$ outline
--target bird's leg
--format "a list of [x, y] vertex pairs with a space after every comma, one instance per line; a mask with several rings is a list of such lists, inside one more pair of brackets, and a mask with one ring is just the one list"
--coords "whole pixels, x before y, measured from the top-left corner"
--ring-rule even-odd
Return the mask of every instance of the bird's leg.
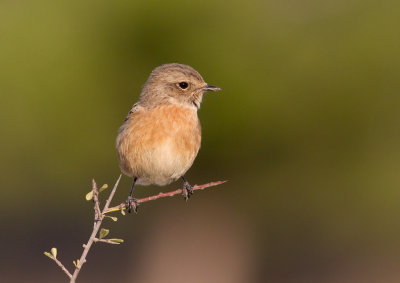
[[[127, 210], [130, 214], [132, 210], [136, 213], [137, 213], [139, 204], [136, 199], [132, 197], [134, 191], [136, 180], [137, 182], [137, 177], [134, 177], [130, 192], [130, 193], [125, 203]], [[133, 202], [133, 206], [132, 204]]]
[[183, 175], [182, 177], [181, 177], [184, 182], [183, 184], [182, 195], [183, 195], [185, 200], [187, 201], [193, 193], [194, 192], [192, 187], [189, 183], [184, 177]]

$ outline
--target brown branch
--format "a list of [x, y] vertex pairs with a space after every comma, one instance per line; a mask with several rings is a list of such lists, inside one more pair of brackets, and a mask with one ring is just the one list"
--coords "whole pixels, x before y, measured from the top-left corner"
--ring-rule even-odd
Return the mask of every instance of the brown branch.
[[99, 191], [97, 187], [97, 185], [94, 179], [92, 179], [92, 190], [93, 194], [94, 210], [94, 219], [95, 217], [94, 226], [96, 223], [98, 219], [99, 221], [101, 213], [100, 206], [100, 202], [98, 198]]
[[98, 198], [95, 197], [98, 192], [97, 186], [93, 179], [94, 202], [95, 200], [95, 222], [92, 233], [86, 245], [79, 261], [76, 265], [76, 267], [70, 281], [70, 283], [74, 283], [83, 265], [86, 261], [86, 257], [92, 245], [101, 226], [102, 222], [104, 218], [104, 212], [108, 210], [109, 205], [114, 195], [122, 175], [120, 175], [115, 184], [105, 205], [103, 211], [99, 214], [101, 215], [97, 215], [100, 210], [99, 208], [97, 211], [96, 207], [100, 206]]
[[55, 261], [55, 262], [66, 274], [71, 280], [72, 276], [72, 275], [66, 268], [57, 258], [52, 255], [48, 254], [45, 254], [54, 261]]
[[[182, 189], [178, 189], [176, 190], [164, 193], [160, 192], [159, 194], [143, 198], [137, 199], [136, 200], [138, 204], [140, 204], [146, 202], [155, 200], [166, 197], [171, 197], [180, 194], [182, 194]], [[228, 181], [226, 180], [224, 181], [216, 181], [201, 185], [195, 185], [191, 188], [194, 190], [202, 190], [208, 187], [216, 186], [224, 183]], [[118, 211], [123, 210], [127, 207], [125, 202], [117, 206], [112, 207], [106, 211], [104, 212], [106, 213]], [[134, 203], [131, 204], [134, 205]]]
[[[107, 213], [115, 211], [125, 210], [125, 203], [109, 208], [111, 202], [114, 196], [122, 175], [120, 175], [115, 184], [102, 211], [100, 208], [100, 202], [98, 197], [99, 193], [96, 182], [92, 180], [92, 188], [94, 207], [94, 224], [92, 232], [87, 243], [83, 245], [84, 250], [79, 260], [74, 261], [75, 267], [74, 273], [72, 275], [59, 260], [55, 257], [57, 251], [55, 249], [55, 254], [51, 254], [45, 251], [45, 255], [49, 257], [56, 262], [56, 263], [66, 274], [70, 279], [70, 283], [74, 283], [84, 263], [86, 263], [86, 257], [93, 243], [98, 242], [102, 242], [110, 244], [119, 244], [124, 241], [121, 239], [101, 239], [96, 237], [96, 236]], [[171, 197], [183, 193], [183, 189], [178, 189], [176, 190], [151, 196], [135, 200], [138, 204], [150, 201], [166, 197]], [[228, 181], [217, 181], [201, 185], [196, 185], [191, 188], [194, 190], [202, 190], [208, 187], [216, 186]], [[89, 193], [86, 198], [90, 201]]]

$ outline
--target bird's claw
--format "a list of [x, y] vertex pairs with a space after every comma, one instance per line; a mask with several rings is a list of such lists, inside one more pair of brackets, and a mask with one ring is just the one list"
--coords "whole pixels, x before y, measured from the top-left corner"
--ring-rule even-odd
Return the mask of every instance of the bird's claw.
[[131, 197], [133, 196], [128, 196], [128, 198], [125, 203], [125, 207], [130, 214], [133, 209], [134, 213], [136, 213], [138, 212], [138, 208], [139, 204], [136, 198]]
[[186, 181], [185, 181], [183, 185], [182, 194], [186, 202], [188, 200], [193, 193], [194, 191], [191, 185]]

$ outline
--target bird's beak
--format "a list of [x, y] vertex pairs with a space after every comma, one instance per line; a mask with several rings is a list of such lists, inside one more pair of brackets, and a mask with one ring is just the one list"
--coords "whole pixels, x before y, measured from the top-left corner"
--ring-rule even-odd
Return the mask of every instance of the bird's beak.
[[204, 91], [219, 91], [222, 89], [220, 88], [215, 86], [209, 85], [207, 84], [206, 86], [201, 89]]

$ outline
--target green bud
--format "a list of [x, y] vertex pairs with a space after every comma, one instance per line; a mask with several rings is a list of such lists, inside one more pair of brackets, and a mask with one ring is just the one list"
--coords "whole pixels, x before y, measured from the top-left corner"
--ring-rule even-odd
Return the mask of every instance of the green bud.
[[108, 184], [103, 184], [103, 185], [99, 190], [99, 192], [101, 192], [106, 189], [108, 188]]
[[90, 191], [90, 192], [86, 194], [86, 200], [88, 201], [92, 200], [93, 196], [93, 191]]
[[55, 259], [57, 256], [57, 250], [54, 246], [51, 250], [51, 253], [54, 257]]
[[115, 243], [119, 243], [117, 244], [122, 243], [125, 241], [122, 239], [113, 238], [108, 240], [111, 241]]
[[100, 231], [100, 236], [99, 234], [100, 239], [104, 238], [105, 237], [109, 234], [109, 230], [107, 229], [102, 228]]
[[109, 218], [115, 222], [118, 221], [118, 218], [113, 216], [106, 215], [105, 217]]

